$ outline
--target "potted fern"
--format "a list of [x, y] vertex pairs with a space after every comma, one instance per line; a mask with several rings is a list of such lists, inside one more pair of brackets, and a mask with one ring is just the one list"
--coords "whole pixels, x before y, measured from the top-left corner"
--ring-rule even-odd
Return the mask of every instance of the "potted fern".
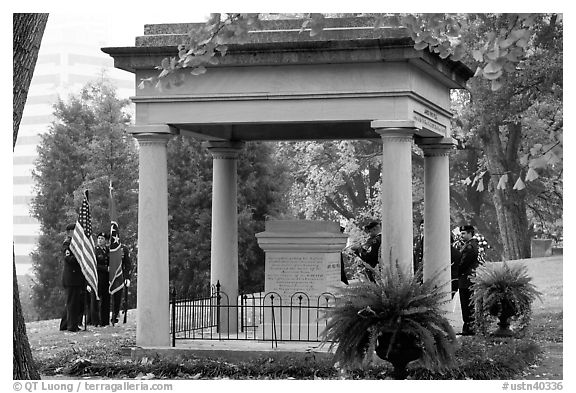
[[394, 379], [405, 379], [407, 375], [407, 365], [412, 361], [419, 359], [425, 367], [432, 369], [440, 369], [451, 365], [455, 347], [456, 337], [451, 325], [444, 316], [441, 307], [447, 297], [434, 280], [421, 283], [419, 275], [404, 272], [397, 263], [388, 265], [380, 269], [373, 269], [366, 265], [374, 273], [374, 281], [365, 280], [352, 283], [346, 287], [336, 289], [336, 305], [326, 311], [327, 325], [323, 332], [323, 344], [330, 341], [330, 351], [335, 347], [334, 360], [344, 367], [354, 367], [365, 364], [371, 360], [374, 352], [381, 358], [390, 362], [394, 366]]
[[[531, 305], [536, 298], [541, 299], [541, 294], [531, 282], [532, 278], [528, 275], [526, 266], [522, 264], [515, 264], [511, 266], [505, 262], [501, 263], [490, 263], [480, 266], [476, 271], [475, 277], [471, 277], [473, 294], [471, 300], [474, 305], [475, 324], [478, 332], [486, 335], [490, 326], [497, 320], [498, 329], [491, 334], [495, 336], [506, 337], [521, 333], [528, 327], [532, 314]], [[511, 325], [515, 327], [515, 331], [511, 330]]]

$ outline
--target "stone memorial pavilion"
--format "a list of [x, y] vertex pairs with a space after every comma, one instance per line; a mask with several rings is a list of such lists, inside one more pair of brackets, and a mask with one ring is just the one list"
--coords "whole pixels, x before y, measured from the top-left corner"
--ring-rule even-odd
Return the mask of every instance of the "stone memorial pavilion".
[[135, 78], [135, 125], [129, 130], [139, 143], [139, 166], [137, 345], [144, 347], [169, 346], [169, 322], [167, 174], [167, 142], [174, 134], [202, 140], [213, 157], [211, 284], [219, 282], [230, 299], [236, 299], [238, 292], [237, 182], [236, 165], [238, 154], [246, 143], [253, 141], [376, 139], [382, 142], [382, 252], [386, 259], [398, 260], [407, 269], [412, 269], [412, 174], [411, 151], [414, 142], [423, 151], [425, 167], [424, 234], [424, 280], [443, 268], [445, 282], [450, 281], [449, 154], [455, 142], [450, 136], [450, 89], [465, 89], [465, 82], [474, 74], [464, 64], [441, 58], [428, 50], [416, 50], [408, 32], [401, 28], [373, 28], [373, 20], [362, 18], [328, 19], [325, 32], [312, 38], [307, 32], [300, 33], [301, 20], [263, 22], [263, 30], [250, 32], [247, 42], [229, 45], [228, 53], [204, 75], [195, 76], [185, 69], [183, 83], [170, 89], [136, 88], [140, 80], [159, 74], [156, 68], [164, 57], [177, 56], [177, 45], [185, 42], [191, 24], [168, 24], [146, 25], [143, 36], [136, 37], [135, 46], [102, 48], [114, 59], [115, 67], [133, 73]]

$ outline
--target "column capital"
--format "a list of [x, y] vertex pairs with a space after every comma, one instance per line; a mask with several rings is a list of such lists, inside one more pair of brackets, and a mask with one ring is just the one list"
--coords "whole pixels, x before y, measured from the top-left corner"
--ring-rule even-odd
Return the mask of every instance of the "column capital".
[[449, 156], [451, 150], [455, 148], [457, 142], [454, 138], [448, 137], [442, 137], [440, 138], [418, 138], [416, 141], [417, 145], [423, 150], [425, 157], [444, 156]]
[[412, 142], [414, 133], [417, 131], [413, 121], [409, 120], [376, 120], [371, 122], [371, 126], [375, 132], [379, 134], [383, 140], [395, 142]]
[[141, 133], [139, 134], [133, 134], [133, 136], [138, 142], [140, 146], [144, 145], [161, 144], [166, 144], [171, 136], [171, 134], [161, 133]]
[[177, 134], [177, 129], [173, 127], [169, 126], [165, 124], [153, 124], [151, 125], [137, 125], [129, 126], [127, 131], [138, 141], [139, 145], [146, 145], [153, 144], [162, 143], [166, 144], [171, 135]]
[[236, 159], [239, 153], [243, 148], [245, 143], [242, 141], [205, 141], [207, 142], [202, 142], [202, 146], [208, 150], [212, 155], [214, 159]]

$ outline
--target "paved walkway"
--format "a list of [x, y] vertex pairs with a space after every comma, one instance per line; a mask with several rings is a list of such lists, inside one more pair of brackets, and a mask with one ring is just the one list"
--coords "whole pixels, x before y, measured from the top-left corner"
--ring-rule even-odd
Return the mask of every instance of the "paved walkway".
[[251, 359], [267, 356], [277, 358], [287, 357], [304, 358], [311, 356], [318, 357], [329, 356], [329, 344], [321, 346], [319, 342], [282, 342], [274, 343], [270, 341], [236, 340], [196, 340], [176, 340], [176, 347], [159, 347], [133, 348], [131, 354], [132, 359], [139, 359], [152, 356], [159, 355], [166, 357], [199, 357], [220, 358], [230, 361], [234, 361]]
[[274, 343], [270, 341], [238, 340], [176, 340], [176, 349], [212, 350], [250, 351], [276, 352], [279, 351], [302, 352], [310, 351], [321, 352], [328, 352], [329, 344], [323, 346], [318, 342], [280, 342]]

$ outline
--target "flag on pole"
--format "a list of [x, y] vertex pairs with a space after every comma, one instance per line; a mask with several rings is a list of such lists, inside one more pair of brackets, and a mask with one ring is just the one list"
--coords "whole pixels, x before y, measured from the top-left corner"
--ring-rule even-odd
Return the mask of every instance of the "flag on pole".
[[88, 191], [86, 189], [77, 222], [73, 233], [70, 248], [78, 261], [85, 278], [88, 284], [92, 289], [97, 299], [99, 300], [98, 293], [98, 277], [96, 267], [96, 259], [94, 249], [94, 243], [92, 237], [92, 230], [91, 217], [88, 199]]
[[124, 281], [122, 269], [122, 251], [117, 222], [117, 216], [112, 185], [110, 182], [110, 218], [111, 222], [110, 239], [109, 268], [109, 290], [110, 294], [113, 294], [120, 290], [124, 287]]

